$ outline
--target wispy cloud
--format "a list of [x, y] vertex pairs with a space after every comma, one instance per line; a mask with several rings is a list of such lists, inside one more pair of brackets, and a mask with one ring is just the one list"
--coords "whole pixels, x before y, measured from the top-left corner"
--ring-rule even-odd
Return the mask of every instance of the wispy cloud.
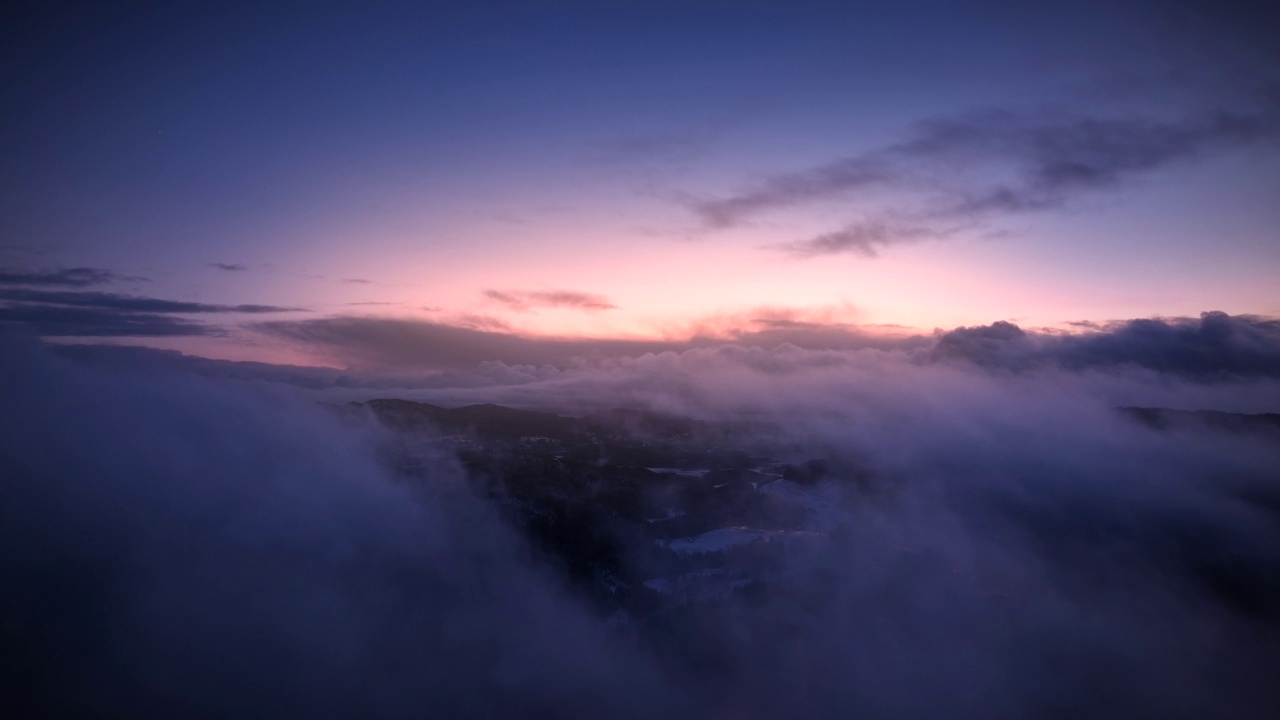
[[881, 249], [896, 245], [941, 237], [947, 232], [919, 226], [907, 226], [884, 221], [871, 220], [851, 224], [842, 229], [820, 235], [810, 239], [777, 244], [769, 246], [799, 258], [809, 258], [815, 256], [851, 252], [868, 257], [876, 257]]
[[75, 336], [107, 337], [126, 336], [193, 336], [222, 334], [223, 330], [215, 326], [173, 316], [191, 314], [247, 314], [252, 315], [304, 311], [303, 308], [256, 304], [225, 305], [160, 299], [93, 291], [50, 290], [10, 287], [0, 289], [0, 325], [21, 326], [41, 335], [54, 337]]
[[50, 291], [22, 289], [0, 289], [0, 301], [49, 304], [78, 307], [88, 307], [111, 310], [181, 314], [222, 313], [240, 313], [257, 314], [302, 311], [306, 308], [253, 304], [225, 305], [160, 299], [99, 292]]
[[104, 269], [85, 267], [34, 270], [0, 269], [0, 285], [68, 287], [86, 287], [120, 281], [137, 281], [146, 279], [133, 276], [126, 276]]
[[602, 295], [566, 290], [536, 291], [503, 291], [489, 289], [484, 291], [483, 295], [512, 309], [523, 311], [538, 307], [568, 307], [591, 311], [615, 309], [615, 305]]
[[0, 306], [0, 326], [17, 326], [47, 337], [152, 337], [221, 335], [225, 332], [218, 327], [164, 314], [139, 312], [124, 312], [105, 308], [31, 304]]
[[208, 267], [229, 272], [242, 272], [248, 269], [246, 265], [237, 263], [229, 263], [216, 262], [208, 264]]
[[[739, 226], [767, 212], [833, 199], [846, 200], [867, 219], [816, 238], [776, 247], [804, 257], [845, 252], [873, 255], [876, 249], [902, 242], [946, 235], [932, 225], [949, 221], [980, 222], [995, 216], [1063, 208], [1081, 194], [1118, 187], [1132, 178], [1184, 160], [1280, 139], [1280, 103], [1269, 98], [1253, 108], [1188, 115], [1176, 118], [1085, 116], [1063, 111], [1012, 112], [995, 110], [922, 121], [901, 142], [797, 172], [774, 175], [738, 193], [725, 197], [694, 200], [689, 204], [707, 230]], [[906, 208], [895, 213], [909, 219], [911, 226], [896, 227], [876, 217], [875, 193], [889, 191], [906, 200]]]

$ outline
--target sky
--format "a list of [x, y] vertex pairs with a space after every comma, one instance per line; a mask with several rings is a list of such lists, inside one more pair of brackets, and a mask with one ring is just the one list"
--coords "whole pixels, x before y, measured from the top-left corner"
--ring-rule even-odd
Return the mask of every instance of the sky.
[[3, 31], [3, 90], [9, 110], [0, 121], [0, 322], [58, 341], [142, 344], [210, 357], [342, 367], [374, 356], [331, 341], [336, 327], [361, 338], [405, 334], [480, 336], [502, 342], [544, 339], [658, 348], [705, 340], [767, 343], [784, 339], [802, 345], [904, 342], [942, 330], [1004, 321], [1052, 332], [1141, 318], [1194, 318], [1207, 311], [1262, 317], [1280, 316], [1280, 55], [1270, 34], [1277, 13], [1242, 2], [977, 2], [313, 3], [29, 3], [9, 12]]

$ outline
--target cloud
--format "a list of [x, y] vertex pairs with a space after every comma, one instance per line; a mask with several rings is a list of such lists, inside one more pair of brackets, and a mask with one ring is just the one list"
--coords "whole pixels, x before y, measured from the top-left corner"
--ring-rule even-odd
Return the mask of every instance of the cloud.
[[535, 365], [569, 365], [580, 359], [602, 355], [625, 355], [666, 350], [672, 345], [662, 341], [594, 340], [527, 337], [499, 329], [475, 319], [467, 323], [472, 327], [405, 319], [352, 317], [336, 317], [299, 321], [272, 321], [253, 325], [257, 330], [304, 345], [322, 354], [362, 366], [416, 366], [426, 369], [471, 368], [484, 361], [492, 360]]
[[844, 353], [874, 353], [928, 363], [969, 363], [994, 372], [1038, 371], [1051, 368], [1075, 371], [1133, 368], [1206, 382], [1244, 378], [1280, 378], [1280, 320], [1245, 315], [1231, 316], [1216, 311], [1197, 318], [1146, 319], [1077, 325], [1079, 333], [1028, 331], [1008, 322], [936, 332], [932, 337], [905, 329], [853, 324], [836, 315], [782, 308], [762, 308], [755, 311], [698, 321], [668, 339], [581, 338], [525, 335], [483, 317], [461, 319], [452, 323], [372, 317], [339, 317], [261, 322], [250, 327], [333, 361], [355, 367], [469, 371], [489, 361], [530, 367], [583, 368], [649, 354], [677, 354], [733, 346], [745, 349], [811, 351], [822, 362], [846, 362]]
[[1073, 370], [1133, 366], [1176, 375], [1205, 379], [1222, 379], [1252, 377], [1280, 378], [1280, 320], [1244, 315], [1231, 316], [1221, 312], [1205, 312], [1199, 318], [1141, 319], [1088, 327], [1082, 334], [1064, 335], [1031, 334], [1008, 322], [997, 322], [987, 326], [960, 328], [940, 334], [930, 353], [936, 359], [963, 359], [990, 368], [1023, 369], [1053, 365]]
[[896, 150], [905, 156], [924, 161], [1007, 162], [1014, 167], [1018, 179], [1007, 185], [998, 185], [972, 195], [944, 212], [959, 215], [992, 212], [1017, 212], [1062, 206], [1069, 198], [1080, 191], [1113, 187], [1131, 176], [1199, 155], [1276, 139], [1280, 134], [1280, 108], [1273, 104], [1252, 112], [1219, 112], [1173, 120], [1135, 117], [1123, 118], [1028, 116], [991, 112], [964, 118], [936, 120], [921, 124], [917, 136]]
[[166, 313], [236, 313], [257, 314], [304, 311], [304, 308], [277, 306], [257, 304], [222, 305], [183, 301], [176, 301], [99, 292], [73, 292], [15, 289], [0, 289], [0, 301], [47, 304], [139, 312]]
[[41, 335], [53, 337], [176, 336], [216, 335], [224, 333], [220, 328], [169, 316], [185, 314], [262, 314], [303, 311], [299, 308], [254, 304], [224, 305], [158, 299], [92, 291], [62, 291], [20, 288], [0, 288], [0, 324], [26, 327]]
[[684, 703], [661, 687], [655, 670], [563, 592], [558, 580], [535, 564], [500, 518], [465, 492], [456, 460], [440, 456], [424, 467], [430, 481], [409, 483], [388, 473], [374, 427], [343, 425], [311, 401], [146, 366], [109, 372], [69, 364], [42, 350], [0, 339], [5, 371], [0, 378], [0, 472], [6, 480], [0, 490], [0, 662], [9, 674], [3, 705], [12, 716], [98, 716], [156, 718], [178, 715], [348, 717], [650, 717], [678, 713]]
[[370, 280], [362, 278], [344, 278], [340, 281], [347, 284], [372, 284], [374, 283]]
[[675, 339], [584, 338], [523, 335], [512, 330], [508, 324], [483, 316], [464, 316], [451, 323], [372, 317], [344, 317], [273, 321], [254, 324], [251, 328], [295, 343], [331, 359], [363, 367], [419, 367], [425, 369], [471, 369], [488, 360], [520, 365], [568, 367], [585, 363], [652, 353], [681, 352], [694, 348], [720, 346], [728, 343], [756, 347], [773, 347], [784, 344], [817, 349], [898, 348], [917, 347], [929, 341], [925, 338], [885, 332], [876, 328], [824, 320], [795, 311], [765, 309], [757, 312], [696, 323]]
[[0, 327], [23, 327], [45, 337], [152, 337], [221, 335], [223, 331], [216, 327], [163, 314], [121, 311], [94, 307], [74, 307], [34, 304], [0, 305]]
[[773, 348], [784, 345], [811, 350], [860, 350], [864, 349], [901, 350], [927, 345], [930, 341], [912, 329], [896, 326], [864, 325], [856, 322], [858, 315], [856, 308], [846, 305], [798, 308], [793, 307], [763, 306], [746, 311], [702, 318], [672, 334], [687, 339], [673, 350], [681, 351], [697, 347], [712, 347], [730, 344], [746, 347]]
[[825, 198], [861, 188], [891, 184], [900, 180], [894, 168], [873, 155], [840, 160], [799, 173], [781, 174], [770, 177], [756, 187], [726, 198], [701, 200], [693, 202], [693, 209], [708, 227], [714, 229], [733, 227], [741, 224], [751, 217], [763, 211], [791, 206]]
[[[1254, 381], [1211, 384], [1108, 366], [1077, 372], [1050, 363], [1018, 373], [996, 372], [967, 361], [919, 362], [921, 353], [720, 346], [616, 358], [558, 373], [505, 368], [521, 384], [471, 389], [546, 405], [625, 403], [735, 423], [734, 441], [754, 455], [783, 450], [825, 469], [811, 493], [761, 475], [765, 488], [803, 498], [812, 513], [837, 523], [788, 549], [762, 545], [757, 559], [681, 560], [675, 571], [746, 569], [755, 581], [717, 601], [689, 603], [608, 623], [564, 592], [555, 571], [463, 486], [457, 460], [425, 452], [412, 482], [391, 472], [391, 439], [353, 417], [345, 426], [306, 399], [270, 388], [191, 377], [137, 357], [135, 366], [70, 365], [41, 348], [0, 343], [0, 382], [0, 518], [0, 654], [20, 679], [8, 701], [31, 715], [173, 716], [189, 706], [219, 716], [769, 717], [940, 717], [1032, 716], [1269, 717], [1277, 701], [1280, 541], [1275, 486], [1280, 449], [1267, 438], [1185, 429], [1157, 430], [1113, 410], [1110, 382], [1151, 398], [1280, 404], [1280, 383]], [[961, 337], [1009, 343], [1040, 335], [1000, 324]], [[615, 478], [604, 465], [568, 482], [587, 488]], [[626, 558], [653, 552], [620, 531], [613, 538]], [[785, 328], [802, 316], [761, 312], [764, 324]]]
[[114, 272], [96, 268], [76, 267], [48, 270], [30, 271], [6, 269], [0, 271], [0, 285], [21, 285], [73, 287], [84, 287], [105, 284], [118, 281], [138, 281], [146, 278], [123, 276]]
[[589, 311], [615, 309], [616, 307], [603, 296], [582, 292], [562, 290], [540, 291], [502, 291], [490, 289], [483, 291], [484, 296], [507, 306], [512, 309], [523, 311], [538, 307], [564, 307], [575, 308]]
[[220, 270], [230, 272], [242, 272], [248, 270], [247, 266], [243, 264], [215, 262], [216, 263], [209, 263], [209, 267]]
[[[978, 222], [996, 216], [1062, 208], [1083, 193], [1115, 188], [1132, 178], [1181, 161], [1280, 139], [1280, 103], [1268, 97], [1253, 107], [1186, 115], [1178, 118], [1134, 116], [1118, 117], [1088, 116], [1060, 110], [1031, 112], [987, 111], [921, 121], [901, 142], [802, 171], [769, 177], [754, 187], [727, 197], [694, 200], [690, 205], [708, 229], [735, 227], [765, 212], [822, 201], [851, 198], [850, 204], [871, 218], [808, 241], [784, 244], [779, 249], [804, 257], [844, 252], [869, 253], [882, 246], [948, 234], [929, 225], [940, 222]], [[876, 218], [874, 193], [886, 191], [909, 199], [906, 209], [894, 212], [915, 226], [895, 228]]]
[[851, 224], [842, 229], [805, 240], [778, 244], [770, 246], [798, 258], [809, 258], [817, 256], [851, 252], [868, 257], [876, 257], [880, 249], [897, 245], [942, 237], [946, 233], [922, 227], [905, 226], [881, 221], [868, 221]]

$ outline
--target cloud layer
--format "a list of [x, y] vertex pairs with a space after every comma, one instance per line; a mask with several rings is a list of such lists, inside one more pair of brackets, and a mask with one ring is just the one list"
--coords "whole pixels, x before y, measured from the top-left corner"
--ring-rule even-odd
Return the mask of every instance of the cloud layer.
[[647, 354], [678, 353], [727, 345], [768, 349], [789, 346], [806, 350], [896, 353], [913, 362], [969, 362], [990, 371], [1019, 371], [1053, 367], [1072, 371], [1127, 366], [1205, 380], [1258, 377], [1280, 379], [1280, 320], [1207, 311], [1198, 318], [1141, 319], [1092, 326], [1076, 334], [1029, 332], [1007, 322], [935, 333], [933, 337], [886, 332], [878, 327], [802, 318], [793, 314], [762, 311], [758, 317], [738, 317], [732, 322], [697, 328], [687, 339], [659, 340], [598, 339], [524, 336], [498, 327], [485, 329], [414, 320], [359, 317], [343, 317], [263, 322], [253, 327], [335, 361], [369, 369], [378, 367], [422, 370], [470, 370], [487, 361], [526, 366], [580, 367]]
[[[542, 403], [595, 400], [723, 419], [748, 417], [769, 427], [755, 447], [786, 445], [831, 467], [849, 524], [788, 557], [783, 575], [720, 606], [616, 630], [573, 600], [508, 530], [459, 486], [457, 464], [436, 456], [417, 484], [391, 478], [378, 452], [385, 438], [361, 423], [345, 427], [313, 405], [268, 386], [211, 381], [146, 363], [105, 368], [61, 361], [35, 346], [6, 343], [0, 426], [0, 570], [5, 662], [20, 678], [7, 702], [17, 710], [169, 717], [175, 714], [399, 717], [472, 715], [582, 717], [675, 716], [893, 717], [1079, 716], [1270, 717], [1277, 706], [1280, 614], [1277, 447], [1271, 439], [1192, 429], [1155, 430], [1112, 409], [1116, 389], [1192, 402], [1207, 386], [1219, 400], [1260, 397], [1280, 410], [1280, 384], [1272, 380], [1206, 385], [1145, 369], [1102, 363], [1075, 372], [1050, 363], [1020, 372], [992, 372], [965, 353], [922, 363], [906, 353], [717, 347], [612, 360], [517, 386]], [[984, 335], [1015, 342], [1019, 333], [1002, 324]]]

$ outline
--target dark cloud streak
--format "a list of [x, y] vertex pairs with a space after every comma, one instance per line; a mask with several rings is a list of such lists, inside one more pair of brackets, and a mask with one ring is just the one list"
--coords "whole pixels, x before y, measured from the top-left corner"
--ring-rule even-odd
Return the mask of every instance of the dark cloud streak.
[[41, 335], [51, 337], [125, 337], [204, 336], [225, 334], [221, 328], [171, 316], [190, 314], [245, 314], [254, 315], [301, 311], [305, 309], [257, 304], [223, 305], [152, 298], [93, 291], [50, 290], [0, 287], [0, 324], [25, 327]]
[[143, 278], [124, 276], [108, 270], [86, 267], [73, 267], [75, 268], [51, 269], [35, 271], [6, 269], [0, 271], [0, 285], [15, 285], [69, 287], [85, 287], [105, 284], [118, 281], [130, 281], [145, 280]]
[[159, 299], [99, 292], [71, 292], [13, 289], [0, 289], [0, 301], [35, 303], [126, 311], [181, 314], [230, 313], [263, 314], [267, 313], [303, 311], [305, 308], [252, 304], [224, 305]]
[[32, 304], [0, 307], [0, 326], [21, 326], [47, 337], [165, 337], [222, 335], [223, 331], [216, 327], [162, 314], [139, 312], [126, 312], [94, 307], [72, 307]]

